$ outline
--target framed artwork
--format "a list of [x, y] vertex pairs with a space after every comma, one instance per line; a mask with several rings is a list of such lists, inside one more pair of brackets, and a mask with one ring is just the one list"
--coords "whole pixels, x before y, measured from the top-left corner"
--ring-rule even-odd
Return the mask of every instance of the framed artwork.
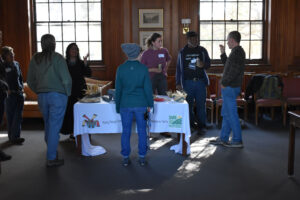
[[149, 36], [154, 33], [158, 33], [158, 34], [162, 35], [163, 38], [163, 31], [140, 31], [139, 34], [139, 43], [142, 48], [142, 49], [146, 49], [146, 41]]
[[139, 28], [163, 28], [163, 9], [139, 9]]

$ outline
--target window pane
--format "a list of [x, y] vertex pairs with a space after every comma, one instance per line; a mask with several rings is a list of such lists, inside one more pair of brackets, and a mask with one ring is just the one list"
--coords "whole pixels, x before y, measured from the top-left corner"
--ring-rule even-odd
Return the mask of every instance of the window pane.
[[200, 26], [200, 40], [212, 40], [212, 24], [210, 23], [201, 23]]
[[62, 35], [61, 24], [59, 23], [52, 23], [54, 24], [50, 24], [50, 33], [54, 36], [56, 41], [62, 41]]
[[36, 3], [43, 2], [48, 2], [48, 0], [36, 0]]
[[49, 2], [61, 2], [61, 0], [49, 0]]
[[219, 45], [225, 43], [222, 41], [213, 41], [213, 59], [220, 59], [220, 53], [221, 55]]
[[89, 26], [89, 37], [90, 41], [101, 41], [102, 36], [101, 35], [101, 24], [99, 23], [90, 23]]
[[213, 3], [213, 20], [224, 20], [224, 3], [222, 2], [216, 2], [218, 3]]
[[75, 21], [75, 15], [74, 4], [72, 3], [65, 3], [61, 4], [63, 5], [63, 20], [66, 21]]
[[62, 0], [62, 2], [74, 2], [74, 0]]
[[251, 25], [251, 39], [258, 39], [262, 40], [263, 38], [263, 26], [262, 22], [255, 22], [254, 24], [254, 21]]
[[41, 46], [41, 42], [37, 42], [37, 52], [41, 52], [42, 50]]
[[250, 6], [249, 2], [239, 2], [238, 5], [238, 20], [249, 20], [249, 16], [250, 12], [249, 12], [250, 10]]
[[50, 21], [61, 21], [62, 19], [62, 17], [61, 4], [57, 3], [53, 3], [49, 4], [50, 6]]
[[78, 47], [80, 51], [80, 55], [81, 57], [85, 55], [89, 52], [88, 47], [88, 42], [77, 42]]
[[75, 41], [75, 27], [74, 23], [63, 23], [63, 40], [66, 41]]
[[37, 23], [36, 28], [37, 36], [37, 40], [40, 41], [42, 36], [43, 35], [47, 33], [49, 33], [48, 27], [48, 23]]
[[250, 59], [262, 59], [262, 42], [260, 41], [251, 41], [251, 46]]
[[79, 21], [87, 21], [88, 19], [88, 14], [87, 3], [76, 3], [76, 20]]
[[93, 60], [102, 60], [102, 43], [100, 42], [91, 42], [90, 45], [90, 59]]
[[214, 23], [213, 26], [213, 40], [224, 40], [225, 38], [224, 32], [225, 30], [225, 24], [220, 22], [221, 23]]
[[56, 47], [55, 51], [61, 54], [62, 55], [63, 55], [62, 44], [62, 42], [56, 42]]
[[87, 23], [76, 23], [76, 41], [88, 41], [88, 28]]
[[204, 46], [203, 47], [207, 49], [205, 50], [207, 50], [210, 57], [211, 59], [212, 53], [212, 42], [210, 41], [200, 41], [200, 46]]
[[263, 3], [252, 2], [251, 5], [251, 20], [263, 20]]
[[36, 4], [36, 20], [39, 21], [46, 21], [50, 20], [48, 18], [48, 4]]
[[200, 20], [211, 20], [212, 18], [212, 3], [200, 3]]
[[226, 20], [236, 20], [237, 18], [237, 3], [235, 2], [227, 2], [226, 4], [226, 8], [225, 12], [226, 16]]
[[226, 26], [226, 35], [225, 40], [227, 40], [227, 38], [228, 34], [232, 31], [236, 31], [237, 29], [237, 23], [227, 23]]
[[100, 21], [101, 19], [101, 6], [100, 8], [101, 4], [99, 3], [89, 3], [89, 20], [92, 21]]
[[249, 40], [250, 38], [250, 23], [248, 22], [240, 22], [238, 26], [238, 31], [239, 31], [241, 35], [241, 39], [244, 40]]
[[62, 55], [66, 56], [66, 50], [69, 44], [73, 43], [71, 42], [63, 42], [63, 52], [64, 54]]
[[250, 57], [250, 53], [249, 55], [250, 50], [249, 46], [250, 48], [249, 43], [251, 42], [247, 41], [241, 41], [240, 44], [244, 50], [246, 54], [246, 59], [249, 59]]

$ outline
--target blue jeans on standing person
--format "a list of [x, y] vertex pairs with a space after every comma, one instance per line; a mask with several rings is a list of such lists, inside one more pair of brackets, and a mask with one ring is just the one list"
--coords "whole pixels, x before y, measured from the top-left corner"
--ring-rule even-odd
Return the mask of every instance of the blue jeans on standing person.
[[[198, 124], [198, 128], [204, 128], [206, 125], [206, 83], [204, 79], [201, 79], [196, 81], [192, 80], [185, 80], [184, 83], [184, 88], [183, 88], [187, 95], [186, 99], [189, 105], [190, 121], [192, 123], [197, 122]], [[195, 120], [194, 107], [194, 102], [196, 102], [196, 106], [197, 120]]]
[[68, 98], [67, 95], [61, 93], [53, 92], [48, 92], [46, 93], [39, 93], [38, 96], [38, 101], [39, 107], [43, 115], [44, 122], [45, 128], [45, 141], [47, 145], [47, 160], [54, 160], [56, 159], [58, 143], [59, 141], [59, 134], [63, 121]]
[[21, 94], [17, 93], [10, 93], [6, 99], [5, 105], [7, 122], [8, 136], [9, 140], [11, 141], [15, 140], [20, 137], [21, 130], [22, 116], [24, 104], [24, 97], [22, 93]]
[[120, 108], [121, 119], [122, 123], [122, 127], [123, 131], [121, 137], [121, 154], [122, 154], [124, 158], [128, 158], [130, 154], [131, 150], [130, 143], [130, 139], [132, 127], [133, 116], [135, 116], [137, 126], [138, 138], [138, 150], [139, 157], [145, 157], [145, 156], [147, 152], [147, 140], [146, 125], [146, 121], [144, 118], [144, 114], [148, 108], [144, 107], [128, 107], [126, 108]]
[[231, 131], [233, 132], [232, 141], [233, 143], [237, 143], [242, 142], [241, 128], [238, 113], [236, 99], [237, 97], [240, 93], [240, 87], [236, 87], [234, 88], [230, 87], [226, 87], [221, 89], [222, 94], [223, 102], [221, 113], [222, 117], [223, 117], [221, 133], [220, 138], [223, 142], [228, 142]]

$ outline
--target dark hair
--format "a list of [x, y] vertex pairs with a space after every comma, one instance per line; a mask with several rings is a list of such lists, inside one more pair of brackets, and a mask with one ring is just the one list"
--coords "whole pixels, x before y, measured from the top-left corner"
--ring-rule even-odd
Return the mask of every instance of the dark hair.
[[229, 33], [228, 37], [233, 39], [238, 43], [240, 43], [241, 38], [241, 34], [237, 31], [233, 31]]
[[162, 36], [158, 33], [154, 33], [148, 37], [146, 41], [146, 45], [148, 48], [152, 46], [152, 42], [155, 42], [157, 38], [161, 38]]
[[187, 38], [198, 37], [198, 34], [194, 31], [190, 31], [186, 33], [186, 36]]
[[74, 45], [76, 47], [78, 52], [77, 57], [77, 61], [81, 60], [80, 57], [78, 45], [76, 43], [72, 43], [68, 45], [66, 49], [66, 57], [67, 63], [70, 59], [70, 50]]
[[15, 54], [13, 52], [13, 48], [9, 46], [4, 46], [3, 48], [2, 46], [1, 52], [1, 56], [4, 62], [5, 60], [6, 62], [6, 56], [10, 53]]
[[39, 65], [43, 60], [47, 61], [46, 60], [50, 61], [51, 59], [51, 57], [55, 50], [56, 44], [55, 37], [53, 35], [49, 34], [46, 34], [41, 37], [41, 42], [42, 52], [36, 54], [35, 56], [35, 60]]

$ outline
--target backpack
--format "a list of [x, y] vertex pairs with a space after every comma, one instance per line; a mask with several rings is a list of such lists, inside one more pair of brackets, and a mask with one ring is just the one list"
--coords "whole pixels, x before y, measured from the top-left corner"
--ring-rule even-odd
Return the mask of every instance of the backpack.
[[269, 75], [265, 77], [261, 86], [258, 92], [258, 98], [269, 99], [280, 99], [282, 95], [282, 87], [280, 87], [280, 82], [278, 76], [270, 75]]

